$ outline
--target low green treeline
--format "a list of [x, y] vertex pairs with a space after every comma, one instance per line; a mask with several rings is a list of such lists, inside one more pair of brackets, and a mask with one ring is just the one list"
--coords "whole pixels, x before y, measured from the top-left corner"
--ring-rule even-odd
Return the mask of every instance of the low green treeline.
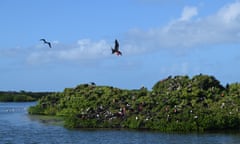
[[52, 93], [50, 92], [28, 92], [22, 91], [18, 92], [12, 91], [0, 91], [0, 102], [21, 102], [36, 101], [42, 97], [46, 95], [48, 95]]
[[218, 130], [234, 129], [239, 131], [240, 125], [240, 83], [227, 84], [226, 86], [222, 86], [219, 81], [212, 76], [199, 74], [190, 78], [187, 76], [179, 76], [169, 77], [158, 82], [153, 87], [151, 91], [143, 87], [135, 90], [129, 90], [106, 86], [98, 86], [86, 84], [79, 85], [74, 88], [67, 88], [62, 92], [50, 94], [40, 99], [37, 105], [29, 108], [29, 114], [51, 115], [64, 117], [65, 122], [65, 126], [69, 128], [120, 128], [143, 129], [147, 129], [165, 131], [195, 131]]

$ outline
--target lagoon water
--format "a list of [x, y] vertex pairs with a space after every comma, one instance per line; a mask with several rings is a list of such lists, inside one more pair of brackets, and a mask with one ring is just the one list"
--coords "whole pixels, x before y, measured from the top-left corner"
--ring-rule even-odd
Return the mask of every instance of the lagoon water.
[[44, 122], [32, 117], [27, 114], [27, 108], [36, 103], [0, 103], [0, 144], [114, 144], [112, 143], [121, 144], [240, 144], [240, 133], [211, 133], [199, 134], [195, 133], [191, 134], [175, 134], [147, 131], [121, 130], [70, 130], [60, 126], [49, 123]]

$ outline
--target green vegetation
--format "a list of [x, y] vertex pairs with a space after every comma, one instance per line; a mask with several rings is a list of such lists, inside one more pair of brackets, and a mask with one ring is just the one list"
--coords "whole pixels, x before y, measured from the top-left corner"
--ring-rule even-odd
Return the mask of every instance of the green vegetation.
[[23, 102], [36, 101], [42, 97], [47, 95], [52, 93], [48, 92], [28, 92], [22, 91], [18, 92], [12, 91], [0, 91], [0, 102]]
[[65, 126], [69, 128], [120, 128], [143, 129], [147, 129], [165, 131], [195, 131], [218, 130], [234, 129], [239, 131], [240, 125], [240, 83], [227, 84], [226, 86], [222, 86], [219, 81], [212, 76], [204, 75], [200, 74], [190, 78], [187, 76], [181, 76], [169, 77], [156, 83], [150, 91], [143, 87], [143, 88], [136, 90], [128, 90], [105, 86], [99, 86], [84, 84], [78, 86], [74, 88], [66, 88], [63, 92], [50, 94], [40, 99], [37, 105], [29, 108], [29, 114], [50, 115], [63, 117], [65, 122]]

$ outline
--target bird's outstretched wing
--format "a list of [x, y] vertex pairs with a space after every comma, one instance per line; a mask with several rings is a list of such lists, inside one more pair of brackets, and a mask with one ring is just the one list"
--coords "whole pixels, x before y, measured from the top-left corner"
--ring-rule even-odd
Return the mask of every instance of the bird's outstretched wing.
[[119, 50], [119, 44], [117, 40], [115, 40], [115, 45], [114, 50], [117, 51]]
[[44, 39], [40, 39], [40, 41], [44, 41], [42, 42], [46, 43], [46, 40]]
[[51, 49], [52, 47], [50, 42], [49, 42], [46, 43], [48, 44]]

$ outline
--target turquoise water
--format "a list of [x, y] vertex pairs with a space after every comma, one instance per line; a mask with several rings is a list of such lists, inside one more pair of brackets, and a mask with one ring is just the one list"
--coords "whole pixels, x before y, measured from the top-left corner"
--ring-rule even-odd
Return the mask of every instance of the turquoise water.
[[65, 144], [128, 144], [240, 144], [240, 133], [216, 133], [196, 134], [198, 133], [190, 134], [173, 134], [156, 132], [146, 131], [122, 130], [71, 130], [63, 128], [63, 127], [42, 122], [31, 117], [27, 113], [27, 109], [30, 105], [34, 105], [36, 103], [0, 103], [0, 144]]

